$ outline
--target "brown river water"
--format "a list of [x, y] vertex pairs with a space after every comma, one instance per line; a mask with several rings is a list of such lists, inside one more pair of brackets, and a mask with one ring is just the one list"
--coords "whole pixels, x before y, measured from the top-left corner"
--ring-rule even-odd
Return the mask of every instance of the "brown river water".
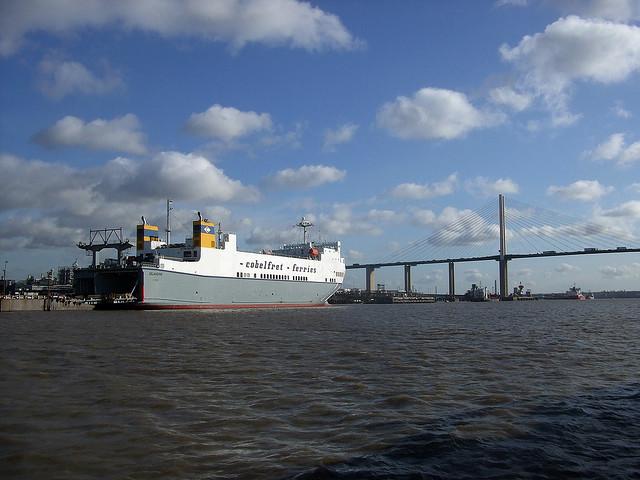
[[186, 312], [21, 312], [0, 314], [0, 477], [5, 478], [48, 479], [317, 479], [640, 478], [640, 300], [597, 300], [593, 301], [547, 301], [478, 304], [358, 305], [312, 309]]

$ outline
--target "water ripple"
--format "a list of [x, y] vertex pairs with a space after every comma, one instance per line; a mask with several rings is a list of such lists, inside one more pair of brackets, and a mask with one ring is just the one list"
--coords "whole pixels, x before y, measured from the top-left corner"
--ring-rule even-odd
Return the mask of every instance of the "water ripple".
[[112, 478], [266, 479], [573, 478], [640, 478], [640, 303], [636, 301], [597, 301], [591, 302], [533, 302], [506, 304], [362, 305], [312, 310], [212, 312], [29, 312], [0, 315], [3, 340], [0, 344], [0, 472], [3, 478], [57, 479]]

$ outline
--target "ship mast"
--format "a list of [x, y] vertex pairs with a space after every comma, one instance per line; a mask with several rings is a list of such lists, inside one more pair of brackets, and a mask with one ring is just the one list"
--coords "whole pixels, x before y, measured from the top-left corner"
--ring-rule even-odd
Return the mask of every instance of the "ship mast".
[[171, 245], [170, 244], [171, 228], [170, 218], [170, 214], [171, 210], [173, 210], [172, 204], [172, 200], [168, 199], [167, 198], [166, 215], [166, 224], [167, 246]]
[[305, 219], [305, 217], [302, 217], [300, 222], [295, 225], [303, 229], [303, 243], [307, 243], [307, 228], [313, 227], [313, 223]]

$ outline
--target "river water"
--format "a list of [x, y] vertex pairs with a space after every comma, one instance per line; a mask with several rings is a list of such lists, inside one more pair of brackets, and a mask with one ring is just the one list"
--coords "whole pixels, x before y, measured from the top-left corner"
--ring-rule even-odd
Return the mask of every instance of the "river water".
[[310, 309], [203, 312], [27, 312], [0, 314], [0, 475], [4, 478], [47, 479], [410, 479], [433, 478], [640, 478], [640, 300], [597, 300], [593, 301], [550, 301], [477, 304], [359, 305]]

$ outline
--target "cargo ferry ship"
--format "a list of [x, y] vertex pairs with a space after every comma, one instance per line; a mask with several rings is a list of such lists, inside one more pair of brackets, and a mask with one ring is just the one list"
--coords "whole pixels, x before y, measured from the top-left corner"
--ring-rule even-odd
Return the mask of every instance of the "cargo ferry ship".
[[196, 309], [326, 306], [328, 298], [342, 285], [345, 274], [345, 265], [340, 242], [307, 242], [306, 231], [312, 224], [303, 218], [298, 225], [305, 230], [303, 243], [287, 244], [276, 250], [254, 253], [238, 250], [236, 234], [226, 232], [198, 213], [198, 219], [193, 222], [192, 236], [179, 244], [169, 244], [159, 238], [159, 226], [148, 224], [142, 216], [142, 223], [137, 225], [136, 254], [121, 261], [98, 265], [77, 272], [76, 276], [84, 285], [84, 293], [96, 298], [96, 309]]

